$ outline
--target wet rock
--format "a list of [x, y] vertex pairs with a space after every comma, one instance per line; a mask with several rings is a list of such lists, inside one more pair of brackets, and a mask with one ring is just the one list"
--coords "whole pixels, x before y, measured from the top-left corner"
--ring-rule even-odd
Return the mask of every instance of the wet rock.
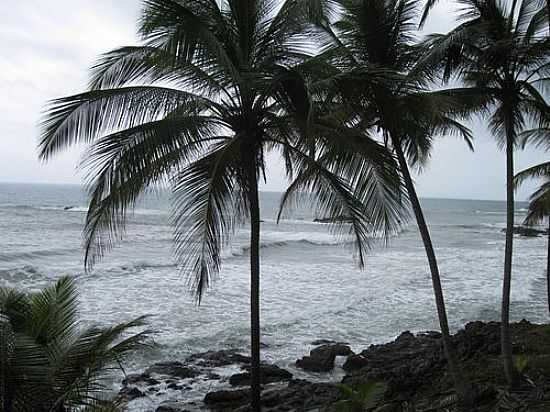
[[334, 367], [335, 356], [330, 355], [326, 357], [319, 357], [305, 356], [300, 359], [296, 360], [296, 366], [307, 371], [316, 372], [326, 372], [331, 371]]
[[346, 372], [355, 371], [360, 369], [368, 365], [368, 361], [367, 358], [359, 354], [355, 354], [348, 356], [344, 364], [343, 363], [343, 368]]
[[335, 356], [347, 356], [353, 353], [348, 345], [337, 343], [332, 344], [325, 344], [311, 350], [309, 356], [306, 356], [296, 361], [296, 366], [308, 371], [317, 372], [326, 372], [330, 371], [334, 368]]
[[134, 385], [140, 383], [147, 381], [146, 380], [151, 378], [150, 375], [142, 373], [143, 374], [132, 374], [126, 375], [126, 376], [122, 381], [123, 386]]
[[327, 356], [328, 354], [332, 354], [335, 356], [347, 356], [352, 354], [350, 346], [345, 344], [339, 343], [328, 344], [322, 345], [310, 351], [310, 356], [314, 357], [317, 356], [322, 356], [320, 357]]
[[240, 354], [238, 350], [230, 349], [231, 350], [210, 351], [194, 354], [187, 358], [187, 362], [195, 362], [198, 366], [205, 367], [218, 367], [233, 364], [247, 364], [251, 362], [251, 358], [248, 356]]
[[[384, 381], [397, 390], [405, 393], [416, 389], [420, 382], [424, 382], [430, 379], [443, 368], [446, 363], [443, 353], [439, 336], [432, 333], [415, 335], [407, 331], [398, 336], [393, 342], [380, 345], [373, 345], [359, 354], [364, 358], [368, 359], [368, 363], [361, 360], [361, 368], [355, 370], [350, 366], [354, 363], [348, 364], [350, 374], [343, 379], [345, 383], [352, 384], [357, 381], [362, 381], [373, 379]], [[353, 358], [359, 363], [359, 358]]]
[[192, 368], [186, 366], [180, 362], [175, 361], [173, 362], [165, 362], [157, 363], [153, 365], [145, 370], [145, 374], [149, 375], [155, 373], [155, 374], [171, 376], [179, 378], [191, 378], [196, 376], [200, 373], [198, 371]]
[[136, 387], [128, 388], [130, 387], [125, 387], [119, 391], [118, 398], [126, 402], [129, 402], [138, 398], [145, 397], [146, 395]]
[[248, 400], [250, 391], [247, 389], [241, 389], [239, 390], [223, 390], [211, 392], [207, 393], [204, 399], [204, 403], [208, 405], [212, 405], [229, 404], [241, 403]]
[[[286, 370], [274, 365], [264, 364], [260, 366], [260, 375], [261, 383], [265, 384], [293, 379], [292, 378], [292, 374]], [[250, 367], [246, 365], [245, 369], [248, 371], [246, 372], [235, 374], [230, 377], [229, 382], [232, 386], [239, 386], [250, 385], [251, 381]]]
[[171, 384], [167, 385], [167, 389], [177, 390], [181, 390], [185, 388], [183, 387], [185, 386], [179, 385], [176, 383], [169, 383]]
[[399, 404], [395, 403], [388, 403], [390, 404], [385, 404], [375, 409], [374, 412], [400, 412], [401, 410], [401, 408]]
[[166, 401], [162, 403], [156, 408], [155, 412], [187, 412], [188, 410], [185, 405], [184, 403], [170, 401]]

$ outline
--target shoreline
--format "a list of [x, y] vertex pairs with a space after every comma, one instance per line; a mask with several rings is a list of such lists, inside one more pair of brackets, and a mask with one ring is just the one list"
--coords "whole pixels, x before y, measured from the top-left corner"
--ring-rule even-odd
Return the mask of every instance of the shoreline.
[[[411, 333], [406, 331], [390, 342], [369, 347], [354, 353], [347, 344], [319, 339], [311, 344], [316, 346], [293, 366], [311, 372], [312, 380], [296, 379], [290, 369], [264, 363], [262, 367], [263, 401], [265, 411], [307, 411], [322, 410], [343, 397], [343, 393], [336, 384], [340, 382], [352, 388], [368, 381], [384, 382], [386, 389], [376, 411], [391, 412], [405, 412], [404, 405], [414, 405], [415, 410], [453, 410], [452, 382], [447, 372], [438, 332]], [[210, 410], [223, 412], [236, 410], [247, 411], [249, 375], [248, 370], [250, 359], [243, 351], [229, 349], [194, 354], [181, 361], [156, 363], [138, 374], [129, 375], [124, 379], [118, 398], [132, 411], [174, 412]], [[533, 390], [526, 394], [507, 394], [500, 365], [499, 322], [471, 322], [454, 334], [452, 339], [465, 372], [474, 383], [480, 407], [494, 407], [510, 397], [529, 406], [529, 412], [550, 411], [550, 325], [534, 324], [524, 320], [513, 324], [514, 353], [524, 375], [523, 386], [531, 386]], [[341, 369], [344, 374], [342, 380], [333, 372]], [[329, 371], [335, 379], [322, 382], [323, 378], [330, 377]], [[538, 396], [532, 395], [535, 387]]]

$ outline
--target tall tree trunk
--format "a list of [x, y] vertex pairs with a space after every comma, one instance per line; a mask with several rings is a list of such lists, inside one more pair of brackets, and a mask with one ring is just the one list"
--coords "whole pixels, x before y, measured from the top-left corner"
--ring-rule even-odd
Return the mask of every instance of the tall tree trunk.
[[548, 216], [548, 230], [547, 261], [547, 271], [546, 275], [547, 279], [547, 300], [549, 315], [550, 313], [550, 216]]
[[501, 351], [503, 359], [505, 375], [509, 385], [514, 386], [517, 380], [517, 375], [513, 364], [511, 339], [509, 322], [512, 269], [513, 238], [514, 220], [514, 187], [513, 183], [514, 171], [514, 161], [513, 157], [514, 151], [514, 140], [512, 127], [508, 119], [506, 130], [506, 184], [507, 188], [506, 215], [506, 232], [504, 264], [504, 271], [502, 295], [501, 320]]
[[396, 141], [392, 136], [392, 141], [395, 149], [402, 174], [416, 219], [426, 253], [428, 259], [438, 316], [442, 336], [443, 348], [448, 364], [450, 372], [453, 378], [456, 390], [465, 406], [469, 406], [473, 403], [472, 394], [463, 374], [459, 367], [451, 340], [443, 293], [438, 266], [428, 227], [425, 220], [421, 206], [410, 173], [407, 162], [399, 141]]
[[258, 186], [256, 171], [253, 161], [249, 171], [249, 196], [251, 225], [250, 248], [251, 290], [250, 299], [251, 333], [251, 407], [253, 412], [261, 412], [261, 406], [260, 362], [260, 259], [259, 255], [260, 243], [260, 216]]

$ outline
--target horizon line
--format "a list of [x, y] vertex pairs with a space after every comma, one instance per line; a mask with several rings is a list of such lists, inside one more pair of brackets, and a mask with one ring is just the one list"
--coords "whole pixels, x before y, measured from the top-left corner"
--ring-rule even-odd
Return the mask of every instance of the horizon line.
[[[31, 182], [25, 181], [21, 182], [13, 181], [6, 181], [0, 180], [0, 184], [15, 185], [28, 185], [51, 186], [68, 186], [83, 187], [86, 185], [82, 183], [74, 183], [52, 182]], [[445, 200], [472, 201], [478, 201], [501, 202], [505, 202], [505, 199], [484, 199], [464, 197], [441, 197], [430, 195], [425, 196], [418, 196], [422, 199]], [[259, 191], [265, 193], [284, 193], [284, 190], [264, 190], [260, 189]], [[528, 200], [515, 199], [515, 202], [521, 202], [525, 203]]]

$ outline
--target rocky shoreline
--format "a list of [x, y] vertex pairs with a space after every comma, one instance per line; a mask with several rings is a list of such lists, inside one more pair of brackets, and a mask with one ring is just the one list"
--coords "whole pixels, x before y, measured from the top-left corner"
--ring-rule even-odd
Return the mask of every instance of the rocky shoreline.
[[[441, 346], [439, 332], [414, 333], [404, 332], [392, 342], [371, 346], [355, 354], [346, 343], [321, 340], [312, 343], [315, 347], [309, 354], [296, 361], [296, 367], [313, 372], [326, 372], [334, 369], [336, 357], [346, 358], [342, 367], [346, 373], [341, 382], [351, 388], [366, 382], [384, 382], [386, 391], [376, 407], [369, 409], [377, 412], [450, 411], [457, 410], [456, 399]], [[132, 411], [170, 412], [199, 411], [248, 411], [250, 357], [237, 350], [221, 350], [195, 354], [180, 362], [165, 362], [152, 365], [141, 373], [127, 376], [117, 398]], [[478, 411], [513, 411], [550, 412], [550, 326], [533, 324], [523, 321], [512, 325], [514, 353], [523, 376], [521, 386], [514, 393], [506, 389], [499, 358], [499, 323], [471, 322], [453, 336], [453, 343], [466, 373], [474, 384]], [[279, 366], [265, 363], [261, 366], [263, 391], [262, 400], [265, 412], [292, 411], [330, 411], [333, 404], [345, 395], [336, 382], [314, 382], [295, 378], [291, 372]]]

